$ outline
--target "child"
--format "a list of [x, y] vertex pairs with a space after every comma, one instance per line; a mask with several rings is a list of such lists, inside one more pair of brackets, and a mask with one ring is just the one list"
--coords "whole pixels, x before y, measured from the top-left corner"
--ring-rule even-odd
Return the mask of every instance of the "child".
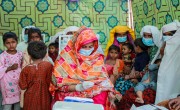
[[[43, 41], [43, 39], [41, 35], [41, 30], [38, 28], [30, 28], [28, 31], [28, 43], [32, 41]], [[22, 68], [23, 68], [27, 65], [31, 63], [32, 63], [32, 61], [28, 54], [27, 49], [23, 54], [23, 61]], [[46, 61], [48, 61], [52, 63], [53, 65], [53, 62], [51, 58], [47, 56], [49, 55], [47, 53], [44, 59]]]
[[109, 48], [108, 53], [108, 57], [106, 61], [105, 60], [105, 65], [109, 76], [111, 81], [112, 81], [113, 85], [114, 84], [119, 75], [119, 73], [121, 73], [123, 71], [124, 65], [123, 61], [117, 58], [119, 58], [120, 49], [119, 47], [115, 45], [111, 45]]
[[[43, 39], [41, 35], [41, 33], [40, 29], [36, 28], [30, 28], [28, 31], [28, 43], [32, 41], [42, 41]], [[31, 63], [31, 59], [30, 59], [28, 54], [27, 49], [26, 50], [23, 54], [23, 61], [22, 68], [23, 68], [27, 65]]]
[[149, 62], [150, 57], [149, 56], [147, 51], [148, 47], [143, 44], [142, 39], [143, 38], [137, 38], [134, 43], [135, 45], [135, 52], [137, 53], [135, 59], [135, 61], [133, 65], [133, 69], [132, 69], [130, 74], [129, 75], [125, 75], [124, 79], [123, 77], [118, 78], [116, 81], [115, 87], [120, 93], [124, 95], [127, 90], [132, 87], [134, 87], [137, 82], [141, 81], [141, 79], [142, 75], [138, 73], [140, 72], [144, 69]]
[[131, 71], [130, 75], [126, 75], [125, 77], [126, 81], [128, 79], [132, 79], [133, 82], [138, 83], [136, 82], [141, 81], [141, 77], [140, 79], [141, 75], [140, 77], [139, 74], [135, 74], [142, 71], [143, 71], [143, 70], [149, 62], [150, 58], [147, 51], [148, 47], [143, 44], [142, 39], [143, 38], [137, 38], [134, 43], [135, 44], [135, 48], [136, 56], [132, 71]]
[[122, 60], [123, 60], [125, 65], [123, 73], [125, 74], [129, 74], [131, 72], [133, 60], [134, 60], [134, 57], [132, 53], [134, 49], [132, 44], [128, 43], [124, 43], [123, 45], [122, 43]]
[[33, 26], [27, 26], [23, 28], [22, 31], [22, 35], [21, 33], [23, 41], [19, 43], [18, 44], [16, 49], [19, 51], [25, 52], [27, 48], [28, 44], [28, 32], [30, 28], [36, 28]]
[[49, 52], [48, 53], [50, 58], [51, 56], [52, 59], [54, 63], [58, 55], [58, 44], [56, 43], [52, 43], [50, 44], [49, 45]]
[[45, 56], [47, 52], [46, 49], [47, 49], [45, 44], [43, 42], [33, 41], [35, 42], [30, 42], [28, 46], [28, 53], [31, 58], [33, 62], [28, 65], [24, 68], [23, 69], [20, 75], [19, 84], [19, 85], [21, 89], [21, 99], [20, 104], [21, 102], [21, 107], [23, 107], [23, 110], [50, 110], [50, 102], [51, 104], [49, 89], [50, 84], [51, 80], [51, 75], [53, 66], [48, 62], [47, 61], [43, 61], [43, 59]]
[[149, 65], [148, 69], [150, 70], [147, 72], [146, 73], [143, 77], [140, 83], [138, 83], [134, 89], [137, 95], [137, 97], [135, 101], [135, 102], [142, 103], [143, 105], [144, 101], [142, 95], [143, 91], [148, 88], [152, 88], [152, 89], [156, 90], [157, 82], [157, 78], [158, 68], [160, 64], [161, 60], [159, 59], [155, 61], [155, 64]]
[[0, 56], [0, 84], [3, 100], [2, 105], [4, 106], [3, 109], [4, 110], [11, 110], [12, 108], [12, 106], [14, 106], [14, 110], [20, 110], [20, 106], [19, 104], [20, 98], [19, 100], [20, 94], [20, 92], [18, 84], [20, 72], [21, 72], [22, 57], [22, 53], [16, 50], [17, 42], [18, 42], [16, 34], [12, 32], [8, 32], [3, 35], [3, 41], [4, 45], [7, 49], [7, 50], [3, 52]]

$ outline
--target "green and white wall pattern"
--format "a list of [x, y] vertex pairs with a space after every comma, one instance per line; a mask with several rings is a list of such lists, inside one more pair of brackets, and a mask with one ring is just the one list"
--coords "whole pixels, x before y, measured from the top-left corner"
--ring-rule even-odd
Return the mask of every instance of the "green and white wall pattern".
[[[107, 38], [109, 37], [109, 31], [115, 26], [120, 24], [122, 25], [126, 25], [127, 17], [127, 0], [79, 0], [79, 2], [70, 2], [67, 0], [1, 0], [0, 5], [0, 35], [8, 31], [10, 31], [14, 32], [18, 35], [22, 33], [21, 32], [22, 28], [28, 25], [33, 25], [40, 28], [45, 35], [46, 33], [46, 41], [48, 42], [50, 36], [54, 35], [57, 32], [61, 31], [67, 27], [72, 25], [79, 26], [84, 25], [91, 28], [95, 30], [96, 33], [100, 34], [100, 42], [104, 49], [107, 42]], [[2, 41], [0, 41], [1, 46], [0, 48], [2, 48]]]
[[[8, 31], [14, 32], [18, 35], [21, 34], [22, 28], [28, 25], [33, 25], [40, 28], [45, 35], [46, 33], [46, 41], [48, 42], [50, 36], [54, 35], [57, 32], [61, 31], [67, 27], [72, 25], [79, 26], [84, 25], [91, 28], [95, 30], [96, 33], [100, 34], [100, 42], [104, 49], [105, 48], [107, 41], [109, 37], [109, 32], [114, 26], [119, 25], [127, 25], [127, 11], [128, 13], [127, 4], [127, 0], [79, 0], [79, 2], [70, 2], [67, 0], [0, 0], [0, 36], [4, 33]], [[132, 0], [132, 6], [134, 19], [134, 23], [135, 31], [138, 38], [140, 31], [143, 26], [148, 24], [157, 26], [160, 29], [163, 25], [173, 21], [175, 19], [180, 20], [180, 0]], [[0, 38], [0, 49], [3, 49], [2, 39]]]
[[180, 21], [180, 0], [133, 0], [132, 7], [133, 8], [134, 24], [136, 35], [138, 37], [140, 37], [139, 33], [140, 33], [142, 27], [146, 25], [152, 25], [156, 26], [160, 29], [163, 25], [171, 22], [176, 19]]

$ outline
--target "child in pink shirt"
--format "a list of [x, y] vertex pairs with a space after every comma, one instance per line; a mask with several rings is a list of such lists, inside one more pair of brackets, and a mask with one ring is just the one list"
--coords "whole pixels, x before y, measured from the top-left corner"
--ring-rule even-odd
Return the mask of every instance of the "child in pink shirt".
[[20, 103], [19, 105], [20, 97], [20, 90], [18, 84], [19, 77], [21, 70], [22, 57], [22, 53], [17, 51], [16, 49], [17, 43], [17, 38], [16, 34], [11, 32], [8, 32], [3, 35], [3, 41], [4, 45], [7, 49], [7, 50], [3, 52], [0, 56], [0, 87], [2, 94], [3, 100], [2, 104], [3, 106], [3, 110], [10, 110], [12, 109], [12, 105], [14, 105], [14, 110], [20, 110]]

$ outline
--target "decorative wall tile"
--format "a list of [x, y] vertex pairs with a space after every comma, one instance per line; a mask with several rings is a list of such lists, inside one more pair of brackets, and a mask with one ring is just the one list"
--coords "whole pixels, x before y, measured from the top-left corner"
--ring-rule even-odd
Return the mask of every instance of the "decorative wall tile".
[[[46, 42], [50, 41], [49, 40], [49, 37], [55, 35], [57, 32], [62, 31], [69, 26], [75, 25], [76, 26], [80, 26], [84, 25], [93, 29], [96, 33], [100, 34], [100, 42], [103, 48], [105, 48], [109, 37], [109, 33], [112, 28], [117, 25], [126, 25], [127, 20], [127, 0], [80, 0], [77, 2], [73, 2], [69, 0], [2, 0], [0, 3], [0, 35], [1, 37], [3, 33], [10, 31], [14, 32], [18, 35], [20, 35], [23, 27], [27, 26], [28, 25], [33, 25], [41, 29], [42, 33], [46, 34]], [[0, 50], [4, 47], [0, 45]], [[0, 38], [0, 43], [2, 43], [2, 41]]]

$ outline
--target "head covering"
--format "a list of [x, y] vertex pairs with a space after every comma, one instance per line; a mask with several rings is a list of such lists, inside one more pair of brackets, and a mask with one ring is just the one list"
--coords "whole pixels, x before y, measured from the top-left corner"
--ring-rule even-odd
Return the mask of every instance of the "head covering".
[[104, 52], [99, 42], [100, 38], [99, 34], [96, 34], [98, 41], [98, 46], [99, 44], [97, 51], [98, 52], [103, 55], [104, 55]]
[[51, 40], [50, 41], [51, 43], [55, 43], [56, 39], [61, 35], [64, 35], [64, 32], [60, 32], [56, 33], [54, 36], [51, 36]]
[[174, 22], [167, 24], [162, 27], [161, 32], [162, 32], [160, 37], [162, 38], [160, 38], [162, 41], [163, 33], [173, 31], [175, 31], [179, 29], [180, 23], [179, 24], [178, 20], [175, 20]]
[[154, 44], [158, 47], [158, 50], [155, 55], [151, 62], [151, 64], [154, 64], [155, 60], [159, 57], [160, 51], [160, 49], [163, 43], [161, 39], [160, 38], [160, 32], [157, 27], [149, 25], [147, 25], [142, 28], [140, 33], [141, 37], [144, 37], [144, 32], [152, 34]]
[[[165, 25], [161, 28], [161, 32], [158, 39], [157, 37], [155, 41], [154, 41], [154, 37], [153, 36], [153, 40], [155, 44], [158, 48], [159, 48], [155, 56], [151, 62], [152, 65], [158, 57], [160, 53], [160, 50], [164, 42], [162, 38], [163, 37], [163, 33], [173, 31], [180, 29], [179, 28], [180, 23], [176, 20], [173, 22]], [[173, 37], [174, 36], [170, 37], [173, 38]]]
[[[96, 51], [98, 47], [98, 40], [95, 33], [90, 29], [85, 27], [82, 27], [73, 37], [68, 43], [66, 47], [62, 50], [60, 54], [60, 58], [55, 62], [54, 67], [53, 76], [54, 74], [53, 82], [56, 87], [61, 87], [65, 85], [75, 85], [83, 82], [84, 81], [90, 81], [95, 83], [95, 85], [91, 88], [82, 92], [79, 97], [88, 97], [86, 96], [92, 97], [102, 92], [103, 91], [112, 90], [113, 86], [107, 76], [106, 70], [104, 66], [104, 60], [102, 55], [96, 52]], [[80, 54], [78, 52], [84, 44], [91, 43], [89, 42], [94, 42], [94, 49], [93, 53], [89, 56], [84, 56]], [[53, 87], [51, 87], [50, 91], [53, 91]], [[107, 83], [102, 83], [105, 82]]]
[[160, 43], [161, 45], [160, 40], [160, 32], [157, 27], [149, 25], [145, 25], [147, 26], [144, 26], [141, 30], [140, 34], [143, 38], [144, 34], [143, 36], [144, 32], [152, 34], [154, 44], [158, 47], [160, 47]]
[[127, 26], [117, 26], [113, 28], [110, 32], [110, 37], [107, 44], [105, 51], [105, 56], [107, 56], [109, 47], [113, 44], [115, 43], [115, 45], [117, 45], [117, 41], [114, 37], [114, 34], [117, 33], [122, 33], [127, 32], [130, 34], [126, 37], [128, 37], [128, 40], [131, 40], [129, 42], [133, 44], [133, 40], [135, 40], [135, 34], [133, 30]]
[[162, 31], [163, 33], [172, 31], [177, 30], [178, 30], [178, 26], [179, 22], [175, 20], [174, 22], [167, 24], [162, 27]]
[[51, 41], [49, 42], [54, 43], [57, 38], [61, 35], [66, 35], [68, 32], [73, 31], [78, 31], [79, 27], [75, 26], [70, 26], [65, 29], [64, 30], [64, 31], [59, 32], [55, 34], [55, 35], [51, 37]]
[[64, 31], [65, 36], [68, 32], [73, 31], [78, 31], [79, 29], [79, 27], [75, 26], [71, 26], [67, 27]]
[[[180, 59], [180, 23], [177, 21], [174, 22], [166, 25], [165, 24], [165, 28], [164, 25], [162, 28], [162, 32], [166, 32], [171, 31], [173, 30], [170, 28], [174, 28], [173, 31], [176, 27], [176, 32], [172, 37], [172, 38], [166, 41], [166, 45], [164, 51], [164, 55], [161, 62], [158, 73], [157, 87], [156, 96], [156, 100], [155, 102], [156, 104], [162, 101], [170, 99], [175, 97], [171, 97], [171, 96], [176, 95], [177, 98], [177, 94], [179, 94], [180, 90], [180, 85], [179, 87], [180, 81], [180, 73], [179, 75], [180, 67], [180, 63], [179, 65]], [[173, 25], [171, 24], [175, 24], [175, 28], [171, 26]], [[163, 31], [164, 29], [166, 30], [164, 31]]]
[[35, 28], [35, 26], [27, 26], [23, 28], [22, 31], [22, 38], [24, 41], [25, 30], [31, 28]]

